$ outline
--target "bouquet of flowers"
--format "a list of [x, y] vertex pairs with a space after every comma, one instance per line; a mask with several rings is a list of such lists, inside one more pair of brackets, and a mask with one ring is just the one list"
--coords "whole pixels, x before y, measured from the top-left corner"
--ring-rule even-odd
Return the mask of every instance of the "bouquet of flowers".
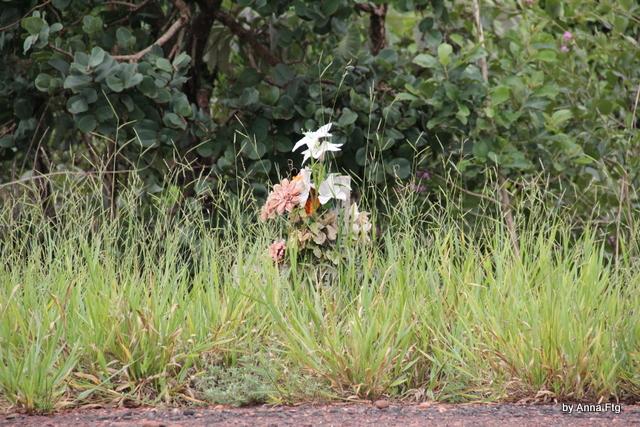
[[369, 234], [372, 228], [368, 213], [359, 211], [357, 204], [351, 202], [351, 176], [330, 172], [323, 161], [327, 152], [338, 152], [343, 144], [335, 144], [330, 142], [332, 135], [330, 131], [333, 124], [329, 123], [314, 131], [304, 132], [304, 137], [295, 144], [292, 152], [304, 147], [302, 167], [295, 177], [284, 179], [273, 187], [260, 214], [261, 221], [273, 220], [278, 217], [287, 216], [289, 223], [288, 238], [275, 241], [269, 246], [269, 254], [276, 264], [284, 263], [287, 251], [294, 248], [297, 254], [311, 253], [317, 258], [328, 260], [337, 265], [339, 257], [334, 248], [339, 236], [365, 241], [369, 241]]

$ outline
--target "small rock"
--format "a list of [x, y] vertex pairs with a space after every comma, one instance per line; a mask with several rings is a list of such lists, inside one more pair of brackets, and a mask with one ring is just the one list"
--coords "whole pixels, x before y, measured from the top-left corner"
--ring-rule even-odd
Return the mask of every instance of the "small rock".
[[191, 416], [195, 415], [195, 410], [191, 409], [185, 409], [183, 412], [184, 415], [187, 416]]
[[385, 409], [389, 407], [389, 402], [386, 400], [378, 400], [374, 402], [374, 406], [379, 409]]
[[5, 417], [6, 420], [11, 420], [17, 418], [17, 414], [10, 414]]
[[418, 406], [419, 408], [423, 409], [431, 407], [433, 404], [432, 402], [428, 401], [423, 401], [425, 402], [421, 402]]

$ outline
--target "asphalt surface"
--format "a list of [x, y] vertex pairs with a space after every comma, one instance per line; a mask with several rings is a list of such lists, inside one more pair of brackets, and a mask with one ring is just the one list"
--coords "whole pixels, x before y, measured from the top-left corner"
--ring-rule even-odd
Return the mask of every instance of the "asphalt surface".
[[581, 407], [574, 404], [570, 413], [568, 406], [554, 405], [476, 404], [439, 404], [425, 403], [418, 405], [398, 405], [379, 400], [374, 404], [354, 404], [304, 405], [288, 407], [259, 406], [246, 408], [230, 408], [226, 407], [158, 409], [152, 408], [74, 410], [47, 416], [39, 416], [11, 413], [0, 416], [0, 426], [139, 426], [143, 427], [212, 426], [358, 426], [514, 426], [629, 426], [640, 425], [640, 405]]

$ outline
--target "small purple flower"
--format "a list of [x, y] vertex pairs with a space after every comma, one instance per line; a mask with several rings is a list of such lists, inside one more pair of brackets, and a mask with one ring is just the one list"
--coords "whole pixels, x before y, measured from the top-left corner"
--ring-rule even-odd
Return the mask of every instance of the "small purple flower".
[[569, 47], [565, 45], [562, 45], [560, 49], [561, 52], [566, 53], [570, 51]]
[[573, 36], [571, 32], [567, 31], [565, 31], [562, 37], [565, 42], [568, 42], [572, 40], [573, 38]]
[[410, 189], [415, 192], [420, 193], [424, 193], [427, 191], [427, 187], [423, 185], [417, 185], [412, 183], [410, 186]]
[[431, 177], [430, 172], [427, 170], [420, 170], [422, 171], [418, 171], [416, 175], [419, 179], [429, 180]]

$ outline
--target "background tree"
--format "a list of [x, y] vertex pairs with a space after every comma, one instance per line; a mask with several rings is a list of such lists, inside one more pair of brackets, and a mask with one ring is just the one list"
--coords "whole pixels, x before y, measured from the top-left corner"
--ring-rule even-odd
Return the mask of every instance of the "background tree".
[[4, 165], [0, 179], [13, 180], [27, 172], [48, 174], [55, 165], [92, 169], [82, 157], [112, 173], [104, 174], [105, 203], [116, 206], [118, 172], [139, 168], [148, 192], [161, 191], [165, 174], [177, 162], [189, 162], [193, 174], [184, 178], [187, 194], [219, 186], [220, 177], [231, 191], [236, 179], [250, 180], [257, 195], [264, 194], [263, 178], [289, 173], [290, 147], [302, 129], [312, 129], [329, 120], [336, 122], [337, 142], [346, 143], [338, 164], [359, 174], [365, 185], [413, 185], [417, 191], [435, 192], [453, 172], [468, 191], [484, 185], [488, 176], [502, 175], [510, 192], [519, 178], [544, 174], [559, 193], [575, 187], [573, 203], [608, 206], [615, 215], [622, 203], [636, 203], [625, 189], [638, 183], [636, 110], [638, 106], [640, 7], [635, 1], [530, 1], [478, 2], [479, 26], [471, 2], [436, 0], [353, 1], [261, 0], [222, 1], [218, 0], [102, 1], [88, 0], [3, 1], [0, 16], [0, 103], [0, 156]]

